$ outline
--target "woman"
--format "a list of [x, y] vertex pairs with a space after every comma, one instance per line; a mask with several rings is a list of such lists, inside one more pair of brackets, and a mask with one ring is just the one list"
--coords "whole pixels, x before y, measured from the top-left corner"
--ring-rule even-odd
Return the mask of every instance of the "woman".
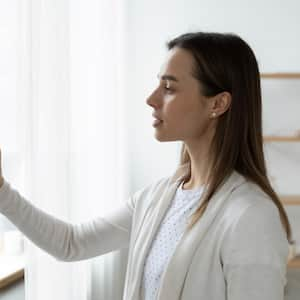
[[180, 163], [172, 176], [163, 177], [136, 192], [121, 206], [113, 212], [82, 224], [68, 224], [36, 208], [25, 199], [4, 180], [0, 192], [0, 211], [5, 215], [29, 238], [38, 246], [61, 261], [76, 261], [93, 257], [124, 247], [129, 247], [129, 253], [123, 300], [163, 300], [169, 299], [194, 300], [204, 299], [215, 300], [283, 300], [289, 247], [292, 242], [290, 225], [285, 210], [268, 180], [263, 151], [260, 75], [254, 53], [246, 42], [234, 34], [196, 32], [181, 35], [168, 42], [168, 53], [159, 75], [159, 84], [146, 101], [153, 109], [155, 136], [158, 141], [183, 141]]

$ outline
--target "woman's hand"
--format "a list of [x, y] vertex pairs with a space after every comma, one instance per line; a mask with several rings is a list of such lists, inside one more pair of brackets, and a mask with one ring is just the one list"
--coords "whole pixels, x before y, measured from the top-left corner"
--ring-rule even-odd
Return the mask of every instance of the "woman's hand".
[[1, 152], [1, 148], [0, 150], [0, 189], [2, 187], [4, 180], [2, 174], [2, 167]]

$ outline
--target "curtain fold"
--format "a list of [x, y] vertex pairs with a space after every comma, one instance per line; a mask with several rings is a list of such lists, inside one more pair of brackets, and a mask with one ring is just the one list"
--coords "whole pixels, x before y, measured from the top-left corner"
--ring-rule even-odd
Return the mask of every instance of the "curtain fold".
[[[127, 164], [127, 140], [124, 113], [124, 64], [125, 48], [124, 5], [122, 1], [42, 0], [24, 0], [18, 2], [18, 40], [17, 51], [18, 71], [17, 88], [18, 118], [17, 132], [20, 150], [23, 156], [23, 182], [25, 196], [35, 205], [53, 215], [73, 223], [85, 221], [100, 215], [117, 206], [129, 196]], [[25, 270], [25, 295], [27, 300], [105, 299], [121, 299], [127, 259], [127, 249], [118, 250], [100, 257], [78, 262], [60, 262], [38, 248], [25, 238], [25, 250], [27, 254], [27, 266]]]

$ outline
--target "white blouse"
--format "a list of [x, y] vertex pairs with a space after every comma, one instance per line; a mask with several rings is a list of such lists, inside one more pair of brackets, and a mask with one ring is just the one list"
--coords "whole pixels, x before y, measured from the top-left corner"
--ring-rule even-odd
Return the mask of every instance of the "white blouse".
[[173, 252], [183, 233], [189, 217], [197, 208], [200, 204], [199, 200], [204, 188], [204, 185], [195, 189], [187, 190], [182, 189], [183, 183], [181, 183], [176, 192], [169, 208], [158, 230], [150, 248], [144, 264], [144, 268], [141, 291], [143, 300], [154, 300], [159, 287], [161, 276]]

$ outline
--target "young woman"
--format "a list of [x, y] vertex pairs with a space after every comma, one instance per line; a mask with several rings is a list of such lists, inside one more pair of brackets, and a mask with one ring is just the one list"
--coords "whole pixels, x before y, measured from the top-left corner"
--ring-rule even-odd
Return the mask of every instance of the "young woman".
[[6, 216], [30, 239], [38, 246], [61, 261], [76, 261], [89, 258], [129, 246], [129, 254], [123, 300], [197, 300], [201, 299], [218, 300], [283, 300], [286, 281], [286, 271], [289, 246], [292, 242], [290, 225], [285, 210], [268, 179], [263, 150], [260, 74], [255, 56], [248, 44], [236, 35], [206, 32], [195, 32], [181, 35], [167, 43], [168, 52], [159, 74], [159, 84], [146, 101], [153, 109], [155, 136], [158, 141], [182, 141], [182, 151], [179, 165], [171, 176], [161, 178], [134, 193], [124, 204], [108, 215], [80, 224], [68, 224], [36, 208], [25, 199], [4, 180], [0, 192], [0, 211]]

